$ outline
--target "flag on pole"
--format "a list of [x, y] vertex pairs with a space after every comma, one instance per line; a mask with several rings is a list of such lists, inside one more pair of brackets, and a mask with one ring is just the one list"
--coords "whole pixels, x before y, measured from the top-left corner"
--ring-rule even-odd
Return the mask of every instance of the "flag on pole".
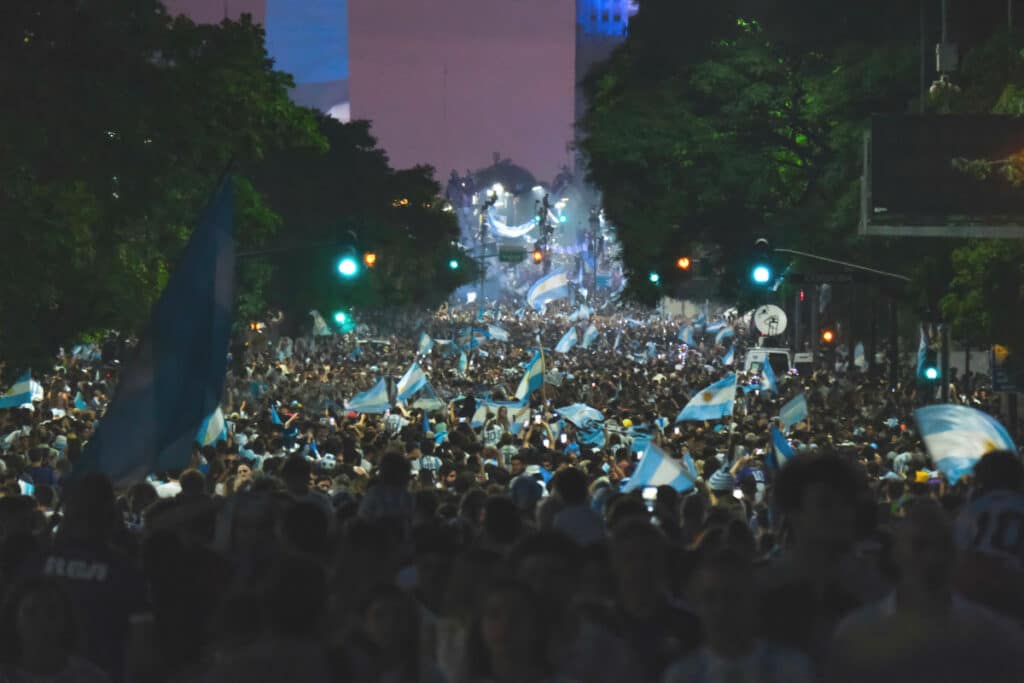
[[920, 339], [917, 357], [917, 362], [916, 373], [918, 378], [922, 378], [924, 373], [925, 365], [927, 361], [928, 341], [928, 335], [923, 323], [920, 327]]
[[413, 362], [398, 383], [396, 401], [405, 401], [427, 384], [427, 379], [425, 373], [417, 362]]
[[736, 391], [736, 373], [731, 373], [730, 375], [698, 392], [687, 404], [676, 418], [675, 422], [690, 421], [707, 421], [720, 419], [732, 415]]
[[708, 324], [705, 329], [705, 334], [716, 334], [716, 335], [726, 328], [726, 321], [717, 321], [717, 322]]
[[539, 311], [548, 303], [555, 300], [568, 297], [569, 291], [568, 277], [564, 271], [558, 271], [538, 279], [528, 291], [526, 299], [529, 306]]
[[786, 433], [796, 424], [806, 419], [808, 415], [808, 406], [805, 396], [801, 393], [781, 407], [779, 413], [779, 417], [782, 421], [783, 425], [783, 429]]
[[202, 446], [210, 445], [220, 441], [227, 441], [228, 436], [226, 423], [224, 417], [221, 407], [219, 405], [216, 410], [209, 416], [202, 423], [196, 437], [196, 441]]
[[332, 331], [320, 313], [316, 310], [312, 310], [308, 313], [313, 319], [313, 336], [328, 336], [332, 335]]
[[220, 404], [227, 364], [234, 300], [235, 256], [232, 185], [230, 178], [223, 179], [188, 242], [178, 264], [154, 308], [149, 326], [130, 361], [126, 362], [114, 398], [71, 473], [73, 479], [95, 471], [110, 477], [116, 487], [140, 481], [151, 472], [187, 467], [198, 427]]
[[515, 396], [520, 400], [524, 399], [534, 392], [542, 387], [544, 378], [544, 363], [541, 353], [538, 351], [527, 366], [523, 377], [517, 389]]
[[1016, 453], [1016, 448], [1008, 432], [995, 418], [981, 411], [964, 406], [946, 404], [923, 407], [915, 411], [915, 418], [921, 435], [929, 454], [936, 466], [951, 484], [955, 484], [962, 476], [971, 472], [978, 460], [988, 452], [996, 450], [1008, 450]]
[[722, 359], [722, 366], [732, 366], [734, 362], [734, 357], [735, 347], [731, 345], [730, 347]]
[[425, 355], [429, 353], [433, 346], [433, 339], [425, 332], [421, 332], [419, 338], [417, 346], [417, 351], [419, 355]]
[[578, 339], [577, 332], [575, 327], [570, 327], [568, 331], [563, 336], [555, 347], [556, 352], [564, 354], [568, 353], [577, 343]]
[[30, 370], [20, 377], [0, 398], [0, 409], [11, 408], [17, 408], [26, 404], [31, 404], [33, 396], [31, 374]]
[[377, 414], [386, 412], [390, 406], [390, 402], [388, 398], [387, 384], [384, 378], [381, 378], [374, 386], [367, 390], [354, 396], [350, 402], [347, 402], [345, 406], [347, 410], [359, 413]]
[[718, 345], [724, 344], [725, 341], [734, 337], [735, 337], [735, 329], [730, 326], [728, 327], [724, 327], [717, 332], [715, 339], [715, 344]]
[[595, 325], [591, 324], [587, 329], [584, 334], [582, 345], [582, 348], [587, 349], [591, 346], [593, 342], [597, 340], [599, 332]]
[[652, 443], [648, 443], [638, 464], [627, 484], [623, 486], [622, 491], [626, 493], [640, 489], [665, 485], [670, 486], [679, 492], [684, 493], [694, 488], [695, 479], [682, 460], [674, 460]]

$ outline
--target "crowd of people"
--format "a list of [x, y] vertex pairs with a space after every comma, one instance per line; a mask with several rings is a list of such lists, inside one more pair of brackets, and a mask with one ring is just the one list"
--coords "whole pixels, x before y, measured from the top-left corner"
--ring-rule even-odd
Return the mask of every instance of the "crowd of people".
[[[963, 480], [947, 482], [930, 462], [912, 420], [921, 398], [911, 372], [893, 388], [883, 367], [777, 373], [777, 392], [743, 376], [742, 357], [752, 338], [739, 327], [731, 366], [713, 334], [682, 344], [680, 322], [610, 304], [568, 320], [574, 309], [556, 302], [543, 314], [510, 306], [440, 312], [423, 323], [433, 347], [426, 351], [417, 335], [390, 336], [375, 330], [285, 340], [270, 326], [235, 346], [222, 407], [225, 435], [195, 448], [191, 462], [121, 489], [99, 474], [67, 479], [116, 388], [118, 364], [89, 353], [63, 353], [30, 407], [0, 412], [0, 537], [5, 593], [0, 681], [164, 681], [598, 682], [1023, 680], [1024, 560], [1024, 469], [1016, 452], [990, 452]], [[433, 390], [376, 415], [349, 412], [345, 402], [383, 377], [397, 379], [417, 360]], [[732, 371], [744, 378], [731, 416], [715, 422], [674, 421], [693, 395]], [[692, 487], [629, 487], [640, 460], [650, 445], [692, 468]], [[787, 433], [796, 457], [784, 461], [773, 452], [771, 429], [782, 405], [803, 392], [809, 413]], [[518, 404], [515, 390], [536, 349], [542, 347], [547, 381]], [[994, 411], [984, 377], [968, 377], [953, 393], [961, 402]], [[552, 351], [570, 324], [597, 329], [598, 338], [562, 354]], [[575, 403], [592, 407], [604, 418], [584, 431], [558, 412]], [[473, 334], [490, 324], [509, 335]]]

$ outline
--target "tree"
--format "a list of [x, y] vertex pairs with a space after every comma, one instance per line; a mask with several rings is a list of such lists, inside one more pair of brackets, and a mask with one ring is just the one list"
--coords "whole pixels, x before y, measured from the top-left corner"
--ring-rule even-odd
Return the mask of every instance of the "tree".
[[[904, 110], [916, 89], [915, 15], [911, 8], [876, 1], [835, 6], [801, 0], [791, 0], [766, 8], [763, 2], [708, 6], [654, 0], [643, 4], [623, 47], [587, 81], [589, 107], [580, 124], [591, 179], [603, 191], [606, 210], [622, 241], [624, 266], [631, 275], [629, 294], [650, 302], [658, 293], [643, 275], [662, 254], [677, 254], [695, 241], [720, 245], [718, 269], [727, 293], [735, 296], [754, 237], [765, 236], [778, 243], [851, 257], [862, 253], [881, 266], [896, 260], [875, 241], [868, 249], [854, 235], [858, 218], [861, 135], [870, 112]], [[701, 32], [681, 37], [678, 29], [691, 19], [700, 20]]]
[[[8, 105], [0, 109], [0, 127], [9, 132], [0, 141], [0, 224], [5, 238], [0, 263], [4, 276], [0, 299], [0, 358], [7, 360], [9, 372], [32, 365], [43, 368], [56, 350], [88, 333], [110, 328], [133, 331], [144, 322], [218, 177], [232, 158], [244, 163], [291, 144], [321, 145], [312, 112], [294, 106], [288, 98], [291, 76], [274, 70], [264, 48], [262, 30], [247, 20], [200, 27], [183, 18], [171, 20], [157, 0], [101, 0], [85, 3], [43, 3], [15, 0], [5, 5], [5, 20], [0, 23], [0, 85]], [[244, 177], [237, 178], [237, 237], [242, 246], [257, 245], [276, 229], [277, 220]], [[267, 272], [243, 266], [243, 286], [254, 292]]]
[[[456, 245], [459, 234], [454, 212], [446, 211], [429, 167], [395, 171], [371, 135], [367, 121], [344, 124], [323, 116], [318, 121], [320, 136], [328, 142], [326, 151], [318, 146], [282, 150], [249, 169], [256, 185], [282, 221], [282, 230], [268, 245], [273, 273], [265, 299], [301, 320], [312, 307], [325, 312], [342, 308], [367, 311], [384, 307], [427, 306], [440, 304], [451, 290], [474, 276], [472, 265]], [[350, 280], [339, 279], [335, 266], [348, 249], [359, 258], [369, 250], [377, 255], [376, 265]], [[447, 266], [451, 258], [458, 258], [467, 266], [454, 271]]]

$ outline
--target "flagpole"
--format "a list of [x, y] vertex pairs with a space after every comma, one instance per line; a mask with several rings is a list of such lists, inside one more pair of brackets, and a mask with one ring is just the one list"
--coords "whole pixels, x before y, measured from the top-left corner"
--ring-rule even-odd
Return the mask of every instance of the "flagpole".
[[538, 344], [540, 352], [542, 367], [541, 378], [542, 376], [542, 397], [546, 404], [547, 399], [546, 386], [546, 363], [545, 356], [542, 343]]

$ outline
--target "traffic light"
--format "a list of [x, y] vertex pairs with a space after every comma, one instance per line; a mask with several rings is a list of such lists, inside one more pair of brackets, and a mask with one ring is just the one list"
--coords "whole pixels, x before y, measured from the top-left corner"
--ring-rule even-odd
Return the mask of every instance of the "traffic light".
[[692, 265], [692, 262], [690, 258], [686, 256], [682, 256], [677, 260], [676, 264], [678, 269], [685, 271], [689, 271]]
[[343, 326], [347, 323], [349, 319], [348, 314], [344, 311], [338, 311], [334, 313], [334, 320], [339, 326]]
[[938, 355], [936, 350], [929, 348], [925, 351], [923, 362], [921, 368], [921, 375], [924, 380], [930, 382], [935, 382], [940, 378], [941, 374], [938, 362]]
[[449, 260], [448, 265], [449, 269], [453, 270], [458, 270], [460, 265], [457, 259], [453, 258]]
[[377, 256], [375, 252], [369, 251], [364, 253], [363, 258], [363, 263], [369, 268], [373, 268], [376, 264], [377, 260]]
[[821, 340], [825, 346], [831, 346], [835, 341], [836, 337], [834, 332], [829, 328], [825, 328], [821, 334]]
[[751, 271], [751, 278], [754, 283], [758, 285], [767, 285], [773, 280], [773, 269], [769, 257], [769, 242], [763, 238], [756, 241], [755, 246], [754, 262]]
[[341, 258], [338, 263], [337, 266], [338, 273], [345, 278], [350, 278], [354, 277], [358, 274], [359, 268], [357, 260], [352, 255], [348, 255]]
[[656, 272], [652, 271], [649, 275], [649, 280], [651, 283], [656, 285], [660, 283], [660, 274]]
[[540, 264], [544, 259], [544, 252], [539, 246], [535, 246], [535, 247], [532, 253], [532, 259], [535, 264]]

